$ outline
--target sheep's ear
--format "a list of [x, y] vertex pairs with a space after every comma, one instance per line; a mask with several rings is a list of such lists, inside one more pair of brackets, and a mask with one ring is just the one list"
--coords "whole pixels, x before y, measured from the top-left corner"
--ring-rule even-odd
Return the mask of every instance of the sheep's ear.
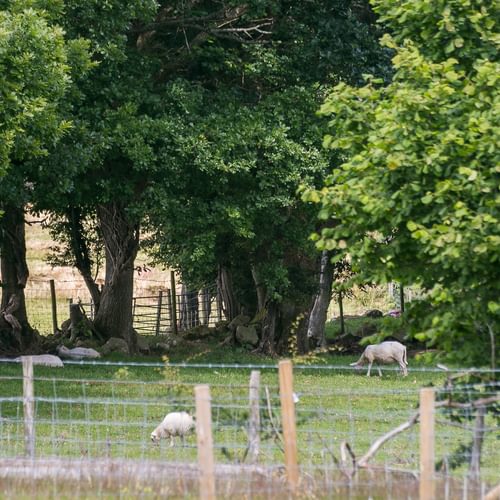
[[357, 366], [357, 362], [353, 362], [355, 363], [350, 363], [349, 366]]

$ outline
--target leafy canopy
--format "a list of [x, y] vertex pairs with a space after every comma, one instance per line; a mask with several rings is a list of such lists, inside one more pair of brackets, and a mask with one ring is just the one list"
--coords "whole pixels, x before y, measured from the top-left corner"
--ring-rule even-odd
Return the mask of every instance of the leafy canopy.
[[316, 236], [318, 248], [341, 249], [339, 256], [349, 254], [361, 280], [382, 282], [393, 280], [420, 285], [427, 293], [426, 299], [414, 305], [413, 325], [418, 337], [444, 349], [450, 356], [463, 362], [483, 364], [489, 360], [490, 341], [500, 327], [500, 169], [499, 164], [500, 122], [498, 89], [500, 69], [496, 55], [498, 18], [492, 3], [463, 0], [444, 2], [375, 0], [375, 9], [394, 33], [383, 37], [383, 44], [394, 51], [394, 81], [386, 87], [377, 79], [367, 77], [366, 85], [357, 89], [342, 83], [336, 86], [321, 108], [321, 114], [330, 117], [330, 133], [324, 139], [324, 146], [344, 152], [345, 162], [328, 177], [324, 189], [304, 191], [304, 199], [321, 204], [320, 219], [334, 219], [335, 225]]
[[1, 6], [0, 15], [0, 91], [2, 95], [0, 101], [0, 174], [4, 173], [14, 157], [18, 159], [34, 157], [44, 153], [47, 142], [58, 136], [67, 127], [67, 123], [59, 119], [56, 111], [58, 102], [62, 99], [69, 83], [69, 67], [67, 63], [67, 48], [61, 28], [50, 25], [43, 12], [27, 8], [22, 9], [22, 2], [15, 2], [14, 5]]

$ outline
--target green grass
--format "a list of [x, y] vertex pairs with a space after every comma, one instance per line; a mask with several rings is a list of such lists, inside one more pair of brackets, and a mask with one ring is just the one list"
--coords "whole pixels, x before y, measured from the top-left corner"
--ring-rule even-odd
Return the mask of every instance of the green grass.
[[[116, 458], [196, 462], [196, 438], [192, 434], [186, 441], [187, 446], [170, 448], [166, 442], [156, 447], [150, 443], [149, 435], [167, 412], [179, 409], [194, 411], [194, 384], [205, 383], [211, 386], [216, 462], [235, 462], [243, 458], [247, 440], [245, 428], [248, 414], [248, 383], [251, 368], [198, 367], [84, 366], [67, 364], [64, 369], [35, 367], [35, 375], [37, 456]], [[339, 458], [339, 446], [342, 441], [348, 441], [358, 457], [364, 454], [375, 439], [407, 420], [417, 406], [419, 388], [430, 384], [441, 386], [444, 380], [442, 373], [411, 370], [422, 365], [410, 359], [410, 375], [404, 379], [395, 371], [386, 370], [383, 377], [366, 377], [361, 373], [339, 368], [355, 360], [354, 356], [325, 356], [319, 360], [339, 369], [317, 369], [318, 365], [294, 370], [294, 388], [301, 398], [296, 408], [299, 461], [305, 467], [334, 466], [333, 457]], [[22, 456], [23, 451], [22, 399], [8, 400], [22, 396], [21, 366], [11, 364], [0, 364], [0, 380], [3, 399], [0, 406], [0, 457]], [[274, 424], [279, 427], [280, 414], [277, 369], [261, 369], [262, 405], [262, 462], [270, 464], [283, 463], [283, 455], [270, 422], [265, 390], [268, 386]], [[411, 430], [384, 445], [372, 463], [410, 470], [418, 470], [418, 425]], [[228, 349], [216, 350], [195, 343], [190, 346], [191, 352], [190, 361], [201, 363], [254, 363], [276, 365], [276, 360]], [[436, 442], [437, 457], [451, 453], [458, 444], [469, 438], [461, 429], [442, 427]], [[487, 437], [484, 453], [490, 463], [484, 463], [485, 478], [493, 480], [495, 469], [490, 457], [498, 457], [494, 440]], [[179, 351], [170, 361], [185, 361], [187, 354]], [[115, 355], [114, 360], [127, 360]], [[132, 358], [137, 362], [145, 358]], [[160, 358], [147, 358], [149, 362]]]

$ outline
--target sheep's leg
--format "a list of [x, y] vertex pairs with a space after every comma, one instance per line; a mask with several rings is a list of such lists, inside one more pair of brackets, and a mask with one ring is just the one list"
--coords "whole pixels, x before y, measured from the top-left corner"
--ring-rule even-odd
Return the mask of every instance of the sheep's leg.
[[173, 447], [174, 445], [174, 438], [172, 434], [170, 437], [170, 447]]
[[382, 377], [382, 374], [380, 366], [377, 364], [376, 367], [377, 365], [378, 372], [380, 377]]
[[370, 361], [368, 366], [367, 377], [370, 377], [371, 369], [373, 362], [374, 361]]
[[407, 368], [403, 360], [399, 362], [402, 372], [403, 376], [407, 376], [408, 374]]

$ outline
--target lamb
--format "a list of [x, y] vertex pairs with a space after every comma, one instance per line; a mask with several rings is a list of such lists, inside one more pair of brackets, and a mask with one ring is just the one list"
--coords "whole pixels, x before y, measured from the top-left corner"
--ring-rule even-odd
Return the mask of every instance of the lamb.
[[[396, 341], [387, 341], [374, 345], [368, 345], [357, 362], [349, 364], [350, 366], [361, 367], [368, 361], [368, 367], [367, 376], [370, 377], [371, 368], [373, 363], [388, 363], [397, 362], [399, 365], [404, 376], [408, 375], [407, 366], [408, 365], [407, 358], [406, 347], [402, 344]], [[377, 365], [379, 376], [383, 376], [379, 366]]]
[[184, 411], [179, 412], [172, 412], [167, 414], [164, 419], [151, 434], [151, 439], [153, 443], [159, 442], [161, 438], [166, 438], [170, 437], [170, 446], [174, 446], [174, 436], [180, 436], [183, 444], [185, 435], [189, 433], [195, 426], [195, 422], [192, 416]]
[[63, 345], [62, 345], [57, 348], [58, 355], [62, 357], [76, 360], [100, 358], [101, 354], [95, 350], [91, 348], [78, 347], [70, 349]]

